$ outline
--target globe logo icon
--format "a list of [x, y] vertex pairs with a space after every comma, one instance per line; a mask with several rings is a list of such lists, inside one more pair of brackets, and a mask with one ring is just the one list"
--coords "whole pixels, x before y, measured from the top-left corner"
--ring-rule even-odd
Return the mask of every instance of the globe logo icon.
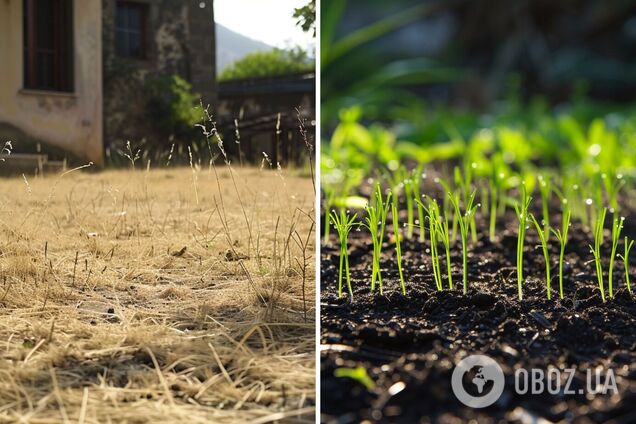
[[474, 408], [483, 408], [492, 405], [500, 397], [503, 392], [505, 381], [502, 369], [496, 361], [485, 355], [470, 355], [459, 362], [453, 371], [451, 383], [454, 394], [464, 405]]

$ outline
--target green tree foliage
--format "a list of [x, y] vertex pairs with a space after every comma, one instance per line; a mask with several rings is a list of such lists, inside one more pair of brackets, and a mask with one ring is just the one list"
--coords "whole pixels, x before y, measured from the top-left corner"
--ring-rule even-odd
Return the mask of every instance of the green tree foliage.
[[310, 0], [307, 4], [299, 8], [295, 8], [294, 11], [293, 17], [297, 19], [297, 25], [301, 27], [304, 32], [312, 32], [314, 38], [316, 35], [315, 25], [316, 7], [315, 0]]
[[314, 62], [310, 59], [305, 51], [298, 47], [289, 50], [275, 49], [265, 52], [257, 52], [246, 55], [245, 57], [235, 62], [224, 70], [219, 77], [220, 80], [227, 80], [260, 77], [286, 75], [301, 72], [314, 71]]

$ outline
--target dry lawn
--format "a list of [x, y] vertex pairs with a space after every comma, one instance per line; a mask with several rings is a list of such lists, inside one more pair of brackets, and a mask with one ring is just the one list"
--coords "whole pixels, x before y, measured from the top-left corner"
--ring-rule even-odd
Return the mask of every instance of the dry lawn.
[[288, 171], [227, 168], [224, 164], [215, 170], [167, 169], [90, 173], [78, 171], [61, 176], [2, 179], [0, 187], [0, 422], [51, 423], [140, 423], [313, 422], [315, 397], [314, 264], [314, 193], [311, 180]]

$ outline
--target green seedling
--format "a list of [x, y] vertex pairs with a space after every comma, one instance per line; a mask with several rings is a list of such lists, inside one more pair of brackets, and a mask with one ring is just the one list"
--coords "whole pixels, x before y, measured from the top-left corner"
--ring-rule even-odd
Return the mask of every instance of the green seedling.
[[340, 248], [338, 290], [338, 298], [342, 297], [342, 293], [343, 289], [342, 285], [343, 275], [343, 270], [346, 274], [346, 280], [350, 296], [353, 298], [352, 286], [351, 285], [348, 252], [348, 237], [351, 230], [355, 224], [354, 223], [357, 215], [350, 216], [345, 210], [341, 209], [339, 216], [335, 211], [331, 211], [330, 218], [339, 236]]
[[418, 221], [420, 224], [419, 241], [424, 243], [425, 237], [425, 226], [421, 225], [424, 219], [424, 209], [422, 204], [420, 201], [421, 196], [420, 193], [420, 186], [423, 173], [423, 167], [424, 166], [420, 165], [413, 171], [411, 179], [413, 182], [412, 189], [414, 198], [416, 199]]
[[453, 285], [451, 264], [450, 249], [449, 224], [447, 215], [443, 216], [445, 217], [440, 217], [438, 225], [438, 233], [443, 244], [445, 249], [447, 269], [448, 283], [450, 289], [453, 289]]
[[517, 216], [519, 224], [518, 229], [517, 258], [516, 256], [517, 267], [518, 287], [518, 292], [519, 300], [522, 300], [523, 269], [523, 252], [528, 215], [528, 210], [531, 199], [528, 195], [524, 183], [521, 186], [521, 200], [514, 205], [515, 212]]
[[562, 202], [563, 207], [562, 214], [562, 229], [551, 230], [559, 242], [560, 247], [559, 258], [559, 291], [560, 297], [562, 300], [564, 296], [563, 291], [563, 262], [565, 249], [568, 239], [568, 233], [570, 225], [571, 213], [568, 203], [567, 199], [563, 199]]
[[[456, 186], [459, 188], [462, 195], [462, 201], [464, 205], [466, 205], [471, 195], [472, 170], [475, 164], [465, 164], [463, 176], [459, 167], [454, 167], [454, 177]], [[472, 213], [468, 222], [468, 225], [470, 230], [472, 243], [476, 243], [477, 240], [475, 218], [475, 214]], [[472, 194], [474, 198], [474, 192]]]
[[542, 204], [542, 208], [544, 232], [544, 236], [547, 240], [549, 238], [550, 232], [549, 207], [549, 203], [552, 192], [552, 186], [550, 180], [543, 177], [543, 175], [539, 175], [538, 178], [540, 195]]
[[488, 181], [490, 195], [489, 198], [490, 203], [489, 220], [489, 238], [491, 242], [494, 242], [496, 238], [496, 222], [497, 216], [503, 214], [505, 211], [504, 186], [505, 174], [502, 172], [497, 172], [496, 168], [493, 168], [493, 174]]
[[612, 224], [612, 244], [610, 260], [609, 264], [608, 277], [608, 282], [609, 294], [610, 298], [614, 298], [613, 287], [613, 271], [617, 248], [621, 232], [623, 227], [624, 221], [624, 217], [620, 217], [614, 216]]
[[375, 383], [368, 374], [365, 368], [361, 367], [351, 368], [340, 367], [342, 368], [337, 368], [334, 372], [334, 376], [340, 378], [349, 378], [359, 383], [365, 387], [369, 391], [375, 389]]
[[550, 266], [550, 262], [548, 246], [548, 239], [545, 235], [547, 225], [543, 224], [543, 228], [532, 214], [529, 215], [534, 224], [540, 239], [545, 262], [546, 272], [546, 287], [548, 300], [552, 299], [551, 298], [551, 283]]
[[624, 238], [624, 255], [617, 255], [623, 260], [624, 264], [625, 274], [626, 285], [629, 293], [632, 293], [629, 276], [629, 265], [628, 260], [629, 254], [635, 240], [629, 240], [626, 235]]
[[490, 202], [489, 221], [489, 240], [494, 243], [495, 240], [497, 211], [498, 189], [492, 178], [489, 181], [490, 194], [489, 198]]
[[443, 286], [441, 280], [441, 269], [439, 263], [439, 257], [437, 247], [437, 242], [441, 241], [444, 246], [446, 256], [447, 272], [449, 288], [453, 289], [451, 261], [450, 258], [450, 235], [448, 219], [440, 215], [439, 206], [436, 199], [430, 199], [428, 207], [424, 206], [418, 199], [417, 203], [428, 213], [429, 230], [429, 234], [431, 241], [431, 253], [433, 265], [434, 276], [438, 290], [442, 290]]
[[465, 204], [465, 208], [464, 213], [461, 212], [459, 204], [459, 193], [451, 193], [450, 190], [447, 194], [458, 218], [458, 221], [462, 246], [463, 282], [463, 291], [465, 295], [467, 292], [467, 241], [470, 224], [475, 211], [479, 205], [474, 205], [475, 191], [472, 192]]
[[380, 259], [382, 246], [385, 232], [386, 220], [391, 198], [391, 193], [388, 194], [386, 200], [383, 199], [381, 187], [378, 183], [374, 192], [375, 200], [374, 204], [365, 208], [367, 213], [365, 220], [364, 226], [369, 230], [373, 245], [373, 259], [371, 281], [371, 292], [375, 292], [375, 287], [376, 281], [379, 285], [380, 294], [383, 294], [383, 286], [380, 265]]
[[406, 198], [407, 217], [406, 236], [409, 240], [413, 238], [414, 228], [414, 216], [412, 196], [412, 180], [408, 179], [404, 181], [404, 190]]
[[603, 271], [601, 262], [600, 247], [603, 241], [603, 229], [607, 212], [607, 208], [603, 208], [602, 212], [598, 215], [595, 226], [594, 237], [594, 247], [589, 245], [591, 251], [594, 257], [596, 271], [599, 288], [602, 298], [603, 302], [605, 302], [605, 297], [603, 275]]
[[[324, 205], [323, 204], [324, 209], [322, 210], [328, 211], [332, 208], [335, 197], [335, 191], [331, 189], [327, 189], [323, 184], [323, 191], [325, 192]], [[329, 241], [331, 226], [331, 221], [327, 215], [324, 224], [324, 232], [323, 241], [325, 245], [329, 245]]]
[[612, 212], [618, 211], [618, 194], [625, 184], [625, 181], [622, 174], [617, 174], [613, 179], [604, 172], [601, 176], [602, 183], [605, 189], [605, 193]]
[[395, 247], [397, 259], [397, 263], [398, 269], [402, 292], [403, 295], [406, 295], [406, 290], [402, 266], [402, 260], [401, 243], [399, 229], [399, 223], [397, 209], [397, 204], [396, 197], [393, 197], [391, 202], [392, 210], [392, 218], [393, 226], [395, 241]]
[[414, 181], [412, 177], [408, 176], [403, 182], [404, 191], [406, 199], [405, 202], [406, 202], [407, 214], [406, 238], [410, 240], [413, 238], [414, 230], [414, 219], [413, 200], [414, 186], [420, 183], [418, 181]]
[[429, 206], [425, 208], [428, 214], [429, 232], [431, 255], [431, 259], [435, 283], [438, 290], [441, 291], [443, 287], [440, 268], [438, 250], [438, 235], [439, 213], [439, 207], [435, 199], [429, 201]]
[[407, 239], [411, 240], [414, 232], [414, 216], [413, 203], [414, 185], [419, 184], [419, 180], [414, 181], [404, 167], [400, 165], [389, 178], [392, 186], [392, 191], [396, 194], [393, 196], [397, 199], [398, 191], [403, 190], [405, 197], [407, 216], [406, 231], [404, 235]]

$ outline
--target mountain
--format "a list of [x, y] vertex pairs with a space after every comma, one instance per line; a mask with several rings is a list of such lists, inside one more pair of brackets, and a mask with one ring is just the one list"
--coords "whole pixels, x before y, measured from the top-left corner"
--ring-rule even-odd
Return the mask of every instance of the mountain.
[[222, 25], [216, 23], [216, 47], [217, 69], [217, 74], [221, 73], [225, 68], [233, 62], [242, 58], [249, 53], [260, 51], [268, 51], [273, 49], [274, 47], [260, 41], [255, 40], [233, 31]]

